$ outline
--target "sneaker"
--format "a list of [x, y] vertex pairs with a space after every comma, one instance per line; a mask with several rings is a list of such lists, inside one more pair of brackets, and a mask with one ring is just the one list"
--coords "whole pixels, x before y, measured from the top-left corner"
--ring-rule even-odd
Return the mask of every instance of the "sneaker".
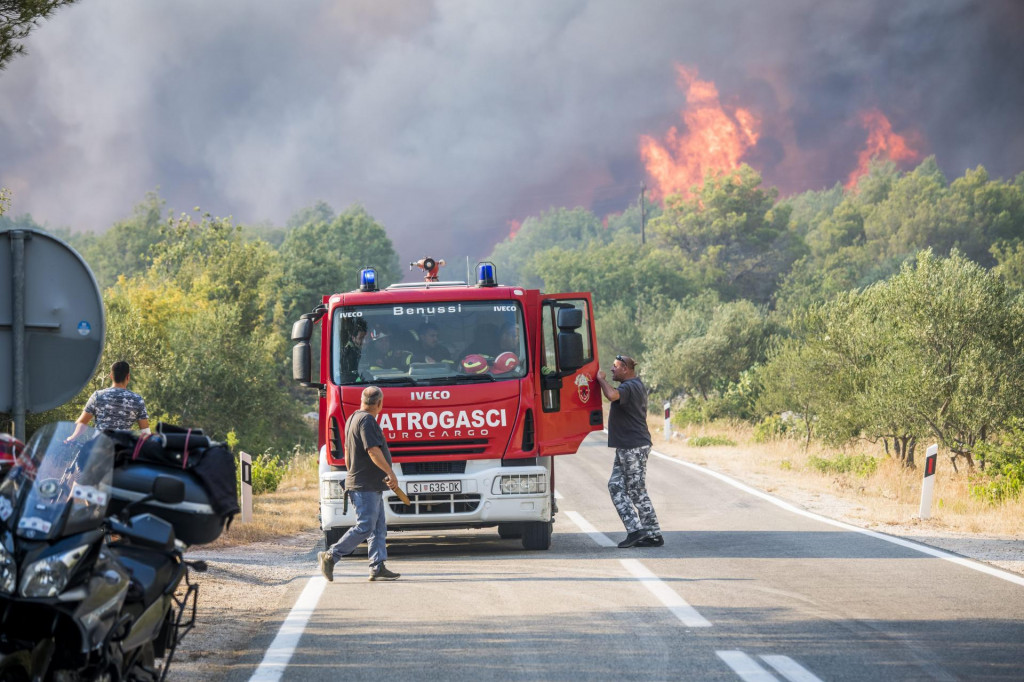
[[394, 580], [399, 578], [401, 574], [390, 571], [386, 568], [383, 562], [370, 568], [369, 581]]
[[624, 540], [618, 543], [618, 548], [630, 548], [636, 546], [640, 541], [646, 537], [647, 533], [643, 530], [640, 530], [628, 533]]
[[332, 555], [328, 551], [318, 552], [318, 563], [321, 572], [327, 581], [333, 582], [333, 572], [335, 561]]
[[664, 540], [663, 536], [659, 534], [651, 535], [645, 537], [635, 545], [639, 547], [660, 547], [664, 545]]

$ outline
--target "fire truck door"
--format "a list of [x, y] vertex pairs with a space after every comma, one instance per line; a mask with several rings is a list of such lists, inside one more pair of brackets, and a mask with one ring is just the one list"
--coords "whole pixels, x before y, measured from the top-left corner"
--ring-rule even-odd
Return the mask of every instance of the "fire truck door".
[[[537, 439], [540, 455], [576, 453], [581, 441], [592, 431], [601, 429], [603, 424], [600, 388], [595, 381], [598, 367], [592, 306], [589, 292], [541, 296], [539, 353], [540, 376], [538, 384], [540, 412], [537, 416]], [[566, 369], [563, 365], [564, 359], [559, 356], [558, 337], [560, 333], [579, 333], [582, 343], [582, 367]], [[573, 308], [582, 312], [582, 325], [576, 330], [558, 329], [558, 311], [563, 308]]]

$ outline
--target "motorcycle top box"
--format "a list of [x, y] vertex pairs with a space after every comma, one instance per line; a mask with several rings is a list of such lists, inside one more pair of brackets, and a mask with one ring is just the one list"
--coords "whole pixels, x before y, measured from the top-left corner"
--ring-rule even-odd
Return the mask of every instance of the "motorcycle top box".
[[153, 500], [133, 507], [133, 513], [151, 513], [171, 523], [174, 528], [175, 537], [188, 545], [211, 543], [220, 536], [224, 526], [224, 519], [213, 510], [209, 496], [193, 472], [142, 462], [133, 462], [117, 467], [114, 471], [111, 495], [111, 509], [116, 513], [127, 505], [148, 495], [157, 476], [171, 476], [180, 480], [185, 484], [185, 500], [179, 504], [167, 505]]

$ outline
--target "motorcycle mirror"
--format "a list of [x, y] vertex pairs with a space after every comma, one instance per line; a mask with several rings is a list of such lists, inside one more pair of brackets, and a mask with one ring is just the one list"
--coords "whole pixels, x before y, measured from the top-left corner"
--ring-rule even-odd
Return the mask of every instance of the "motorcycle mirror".
[[161, 475], [154, 478], [152, 489], [152, 497], [157, 501], [166, 504], [179, 504], [185, 500], [186, 490], [184, 482], [177, 478]]

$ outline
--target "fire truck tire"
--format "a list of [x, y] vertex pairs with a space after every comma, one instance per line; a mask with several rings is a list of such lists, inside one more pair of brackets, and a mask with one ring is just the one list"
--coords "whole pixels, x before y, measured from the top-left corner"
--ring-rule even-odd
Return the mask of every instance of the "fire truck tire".
[[504, 524], [498, 524], [497, 530], [500, 538], [505, 539], [520, 539], [523, 535], [523, 524], [519, 523], [506, 523]]
[[549, 522], [528, 522], [523, 524], [522, 544], [525, 550], [545, 550], [550, 549], [553, 523]]

